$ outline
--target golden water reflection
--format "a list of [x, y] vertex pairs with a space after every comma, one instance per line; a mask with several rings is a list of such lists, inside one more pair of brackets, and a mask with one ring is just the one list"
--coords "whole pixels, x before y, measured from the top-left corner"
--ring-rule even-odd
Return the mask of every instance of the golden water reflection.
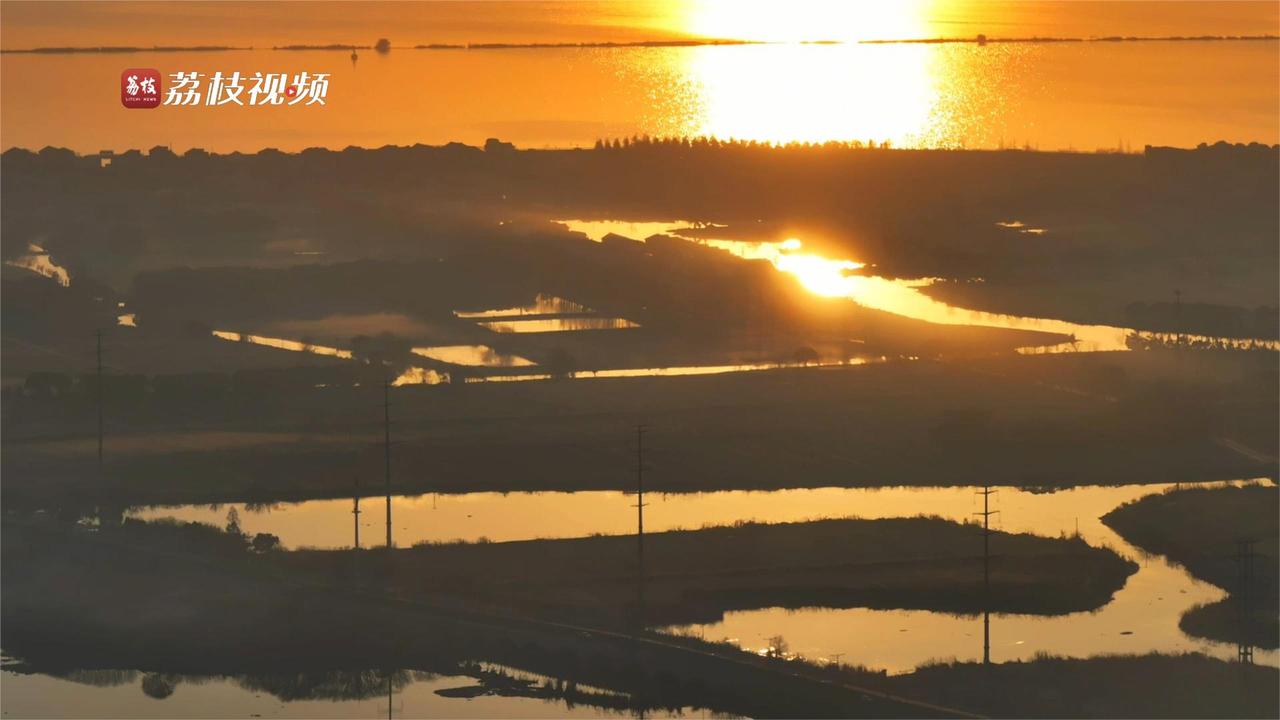
[[[192, 717], [349, 718], [385, 717], [388, 712], [386, 693], [372, 692], [363, 699], [291, 697], [286, 701], [252, 684], [242, 684], [233, 676], [172, 675], [177, 679], [175, 692], [161, 701], [146, 694], [142, 687], [148, 673], [120, 670], [121, 684], [96, 684], [42, 674], [19, 673], [5, 670], [0, 676], [4, 689], [4, 712], [7, 717], [77, 717], [168, 718]], [[394, 717], [505, 718], [599, 718], [615, 714], [592, 705], [539, 697], [523, 697], [513, 693], [484, 693], [469, 697], [452, 697], [439, 691], [477, 685], [475, 677], [407, 671], [408, 683], [394, 686]], [[484, 662], [485, 670], [503, 670], [510, 677], [533, 679], [538, 683], [544, 677]], [[577, 685], [578, 689], [595, 690], [591, 686]]]
[[638, 328], [638, 324], [623, 318], [601, 317], [557, 317], [523, 320], [518, 319], [499, 321], [483, 321], [478, 324], [491, 331], [499, 333], [541, 333]]
[[[937, 324], [979, 326], [1044, 332], [1070, 336], [1074, 341], [1052, 346], [1029, 346], [1020, 352], [1120, 351], [1129, 349], [1128, 338], [1136, 330], [1114, 326], [1083, 324], [1054, 319], [991, 313], [955, 307], [930, 297], [919, 290], [935, 282], [929, 278], [901, 279], [857, 274], [865, 265], [849, 259], [834, 259], [804, 251], [804, 243], [796, 237], [777, 242], [695, 238], [682, 236], [681, 232], [696, 225], [686, 221], [635, 223], [607, 221], [562, 220], [557, 222], [598, 242], [608, 233], [622, 234], [629, 228], [654, 231], [637, 239], [656, 234], [665, 234], [726, 251], [744, 259], [769, 261], [777, 270], [793, 275], [801, 285], [815, 294], [828, 297], [845, 297], [865, 307]], [[1220, 340], [1228, 346], [1279, 349], [1280, 342], [1265, 340], [1228, 340]], [[1184, 342], [1190, 345], [1214, 343], [1221, 339], [1195, 335], [1183, 335]], [[1026, 230], [1018, 221], [1009, 221], [1006, 227]]]
[[[702, 112], [690, 134], [771, 142], [820, 142], [834, 138], [851, 138], [880, 142], [890, 139], [899, 145], [923, 134], [937, 98], [923, 46], [898, 46], [890, 63], [870, 66], [858, 61], [859, 46], [842, 46], [831, 53], [831, 48], [807, 45], [779, 45], [763, 51], [746, 45], [747, 52], [693, 52], [687, 72], [698, 87]], [[833, 66], [812, 73], [814, 54], [826, 55]], [[867, 107], [867, 98], [875, 98], [874, 111]]]
[[344, 359], [353, 359], [353, 353], [349, 350], [285, 339], [227, 331], [215, 330], [211, 334], [217, 338], [233, 342], [242, 342], [296, 352], [301, 352]]
[[[1174, 487], [1170, 484], [1108, 487], [1089, 486], [1048, 493], [1002, 487], [992, 499], [998, 530], [1051, 536], [1079, 534], [1092, 545], [1109, 547], [1139, 562], [1140, 569], [1101, 611], [1050, 617], [1003, 615], [993, 616], [993, 652], [997, 661], [1028, 659], [1039, 651], [1079, 657], [1109, 652], [1196, 651], [1233, 659], [1236, 646], [1195, 640], [1180, 632], [1177, 621], [1190, 606], [1222, 599], [1224, 591], [1197, 580], [1161, 557], [1148, 557], [1101, 523], [1100, 517], [1118, 505]], [[844, 651], [848, 661], [897, 672], [907, 670], [934, 658], [981, 658], [981, 619], [921, 611], [850, 609], [763, 610], [728, 613], [722, 622], [679, 629], [714, 640], [727, 639], [754, 650], [771, 636], [782, 634], [794, 650], [814, 659]], [[633, 497], [620, 491], [397, 496], [392, 500], [397, 545], [483, 539], [499, 542], [543, 538], [584, 537], [592, 534], [621, 535], [634, 532]], [[932, 488], [885, 487], [881, 488], [829, 488], [652, 495], [645, 526], [655, 532], [756, 521], [774, 523], [845, 517], [872, 519], [931, 515], [966, 523], [980, 507], [975, 487]], [[286, 547], [342, 548], [352, 545], [351, 500], [316, 500], [261, 509], [238, 504], [130, 509], [129, 516], [147, 520], [169, 517], [221, 526], [229, 509], [235, 508], [246, 533], [269, 532], [280, 536]], [[371, 513], [362, 519], [363, 536], [376, 537], [383, 527], [381, 518]], [[1280, 659], [1275, 651], [1257, 651], [1256, 661], [1276, 665]]]
[[[399, 50], [353, 67], [347, 53], [322, 51], [141, 52], [127, 56], [130, 66], [202, 72], [327, 72], [332, 80], [327, 105], [318, 112], [252, 112], [228, 108], [161, 109], [150, 113], [125, 112], [107, 96], [122, 66], [91, 54], [7, 55], [1, 67], [3, 147], [65, 146], [82, 153], [146, 148], [171, 139], [178, 153], [196, 146], [215, 152], [329, 147], [464, 143], [479, 145], [493, 136], [527, 147], [589, 147], [597, 139], [644, 135], [710, 135], [761, 141], [888, 141], [896, 147], [1020, 147], [1096, 149], [1149, 144], [1188, 147], [1214, 140], [1280, 142], [1275, 108], [1280, 101], [1280, 74], [1275, 41], [1240, 42], [893, 45], [772, 45], [502, 50]], [[15, 100], [21, 87], [45, 88]]]
[[[618, 368], [571, 371], [564, 376], [573, 379], [590, 379], [691, 376], [763, 371], [794, 367], [817, 368], [864, 365], [873, 362], [885, 362], [887, 358], [883, 356], [877, 358], [855, 357], [839, 360], [822, 360], [793, 364], [770, 362], [720, 365], [680, 366], [638, 368]], [[553, 375], [545, 373], [479, 376], [465, 378], [466, 383], [534, 381], [552, 379]]]
[[[1078, 533], [1092, 545], [1109, 547], [1139, 563], [1139, 569], [1102, 609], [1053, 617], [994, 613], [991, 619], [992, 661], [1003, 662], [1032, 659], [1041, 652], [1068, 657], [1123, 654], [1199, 652], [1226, 660], [1236, 659], [1237, 646], [1193, 638], [1180, 631], [1179, 620], [1191, 607], [1224, 599], [1225, 591], [1191, 577], [1184, 569], [1160, 556], [1148, 556], [1101, 523], [1100, 517], [1120, 504], [1175, 487], [1171, 484], [1110, 487], [1083, 487], [1052, 493], [1037, 493], [1002, 487], [992, 498], [1001, 530], [1053, 536]], [[777, 608], [727, 613], [721, 622], [676, 629], [711, 640], [727, 640], [750, 650], [765, 647], [770, 637], [782, 634], [793, 650], [814, 659], [844, 652], [849, 661], [896, 673], [908, 671], [932, 660], [978, 661], [982, 656], [982, 618], [912, 610], [829, 609], [811, 608], [794, 610]], [[911, 505], [912, 512], [966, 522], [978, 508], [976, 488], [939, 488], [919, 492], [892, 488], [881, 492]], [[881, 496], [873, 495], [851, 506], [862, 517], [883, 517]], [[1273, 666], [1280, 664], [1280, 651], [1255, 651], [1255, 662]], [[1204, 484], [1210, 486], [1247, 484], [1238, 482]]]
[[64, 287], [70, 287], [70, 278], [67, 270], [53, 261], [48, 253], [39, 245], [28, 243], [28, 252], [6, 261], [5, 265], [26, 269], [48, 278], [55, 280], [58, 284]]
[[501, 353], [494, 349], [485, 345], [456, 345], [448, 346], [415, 347], [411, 349], [414, 354], [448, 364], [478, 367], [515, 367], [532, 366], [536, 364], [521, 356]]
[[451, 383], [451, 376], [447, 373], [440, 373], [433, 369], [412, 366], [403, 370], [391, 383], [394, 388], [406, 385], [437, 385]]
[[593, 312], [589, 308], [579, 303], [552, 295], [540, 293], [536, 295], [534, 301], [527, 305], [477, 311], [454, 311], [454, 315], [459, 318], [469, 319], [484, 318], [500, 318], [508, 316], [542, 315], [549, 314], [576, 314]]

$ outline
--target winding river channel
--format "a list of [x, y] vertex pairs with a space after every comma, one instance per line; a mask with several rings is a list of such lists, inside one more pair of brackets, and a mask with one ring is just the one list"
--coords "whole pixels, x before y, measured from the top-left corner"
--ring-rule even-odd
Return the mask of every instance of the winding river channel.
[[[1002, 487], [993, 497], [997, 529], [1054, 537], [1078, 533], [1091, 545], [1109, 547], [1141, 565], [1109, 603], [1098, 610], [1051, 617], [1000, 613], [992, 618], [992, 657], [994, 661], [1029, 659], [1040, 653], [1082, 658], [1101, 654], [1196, 651], [1222, 658], [1235, 658], [1236, 646], [1190, 638], [1179, 629], [1178, 620], [1188, 609], [1225, 598], [1225, 591], [1198, 580], [1162, 557], [1146, 555], [1103, 524], [1099, 518], [1119, 505], [1175, 487], [1169, 484], [1111, 486], [1084, 486], [1050, 493]], [[813, 608], [796, 610], [768, 608], [727, 613], [720, 622], [668, 630], [732, 642], [750, 650], [763, 650], [771, 637], [783, 635], [793, 652], [813, 659], [843, 655], [843, 661], [901, 673], [936, 659], [980, 659], [982, 648], [982, 618], [927, 611]], [[496, 542], [633, 533], [633, 496], [622, 492], [483, 493], [392, 497], [396, 544], [486, 540]], [[646, 528], [652, 532], [755, 521], [773, 523], [844, 517], [872, 519], [928, 515], [966, 523], [979, 508], [976, 487], [888, 487], [880, 488], [828, 488], [655, 495], [647, 497]], [[310, 501], [264, 507], [239, 504], [134, 508], [127, 515], [141, 519], [174, 518], [223, 526], [233, 508], [243, 532], [273, 532], [286, 547], [351, 548], [355, 534], [354, 499]], [[385, 528], [380, 498], [366, 498], [359, 522], [363, 542], [377, 542]], [[1280, 666], [1278, 653], [1258, 650], [1255, 662]]]
[[[810, 252], [799, 238], [789, 238], [778, 242], [695, 238], [680, 234], [697, 224], [684, 221], [660, 222], [635, 222], [612, 220], [570, 220], [556, 222], [597, 242], [610, 234], [641, 240], [656, 234], [665, 234], [726, 251], [744, 259], [769, 261], [778, 271], [792, 275], [807, 290], [821, 296], [847, 298], [865, 307], [937, 324], [979, 326], [1062, 334], [1074, 338], [1074, 342], [1024, 348], [1023, 352], [1076, 352], [1129, 350], [1127, 338], [1137, 329], [1104, 325], [1075, 323], [1062, 320], [992, 313], [961, 308], [934, 299], [919, 290], [933, 282], [931, 278], [893, 279], [860, 273], [866, 265], [850, 259], [829, 258]], [[1183, 341], [1189, 343], [1220, 343], [1232, 346], [1280, 349], [1280, 343], [1272, 340], [1234, 340], [1184, 334]], [[1044, 228], [1027, 228], [1019, 222], [998, 221], [993, 224], [1022, 232], [1045, 233]]]

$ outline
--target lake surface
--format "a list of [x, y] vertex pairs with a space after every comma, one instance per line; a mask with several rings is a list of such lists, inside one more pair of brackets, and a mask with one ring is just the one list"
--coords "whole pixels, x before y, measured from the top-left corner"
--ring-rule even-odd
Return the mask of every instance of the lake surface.
[[[0, 672], [3, 716], [27, 718], [84, 718], [107, 717], [155, 718], [190, 717], [339, 718], [389, 717], [412, 717], [493, 718], [584, 718], [615, 717], [626, 714], [613, 708], [628, 701], [627, 696], [578, 685], [578, 691], [601, 698], [601, 705], [592, 705], [579, 695], [570, 704], [559, 698], [521, 696], [506, 689], [501, 694], [485, 692], [476, 678], [464, 675], [442, 675], [413, 671], [392, 671], [389, 697], [386, 674], [379, 670], [360, 673], [369, 686], [365, 691], [353, 693], [351, 678], [342, 686], [346, 693], [359, 696], [348, 699], [294, 699], [281, 690], [285, 700], [269, 691], [271, 680], [263, 678], [148, 674], [129, 670], [94, 670], [69, 673], [67, 677], [6, 671]], [[514, 692], [535, 694], [545, 677], [485, 664], [484, 669], [526, 681]], [[301, 682], [305, 677], [285, 671], [280, 677]], [[453, 694], [476, 694], [472, 697], [454, 697]], [[166, 698], [153, 696], [168, 691]]]
[[[477, 145], [494, 136], [524, 147], [590, 146], [596, 139], [644, 135], [704, 135], [771, 142], [844, 140], [919, 147], [1079, 149], [1126, 148], [1140, 151], [1145, 144], [1187, 147], [1207, 141], [1280, 143], [1276, 109], [1280, 104], [1280, 44], [1268, 41], [966, 44], [781, 44], [684, 47], [462, 49], [422, 50], [399, 47], [384, 55], [364, 51], [354, 64], [348, 51], [275, 51], [267, 49], [206, 52], [52, 55], [6, 55], [0, 70], [0, 86], [44, 89], [0, 102], [3, 148], [61, 146], [83, 153], [169, 145], [179, 153], [196, 146], [215, 152], [361, 147], [462, 142]], [[118, 100], [119, 74], [126, 67], [156, 68], [160, 71], [330, 73], [327, 105], [287, 107], [161, 107], [149, 112], [126, 112]], [[963, 35], [1059, 35], [1071, 28], [1042, 22], [1015, 27], [1003, 23], [979, 29], [965, 25]], [[1125, 34], [1151, 35], [1157, 23], [1150, 17], [1146, 26]], [[1194, 22], [1182, 34], [1203, 34], [1208, 23]], [[1092, 30], [1109, 35], [1106, 17]], [[961, 34], [951, 25], [942, 34]]]
[[[993, 661], [1028, 659], [1040, 651], [1081, 658], [1098, 654], [1197, 651], [1228, 659], [1235, 657], [1236, 646], [1192, 639], [1178, 628], [1178, 619], [1191, 607], [1225, 598], [1223, 590], [1199, 581], [1161, 557], [1148, 557], [1101, 523], [1099, 518], [1120, 504], [1172, 488], [1172, 484], [1107, 487], [1089, 486], [1049, 493], [1001, 487], [993, 497], [994, 528], [1054, 537], [1078, 532], [1090, 545], [1110, 547], [1142, 566], [1108, 604], [1098, 611], [1051, 617], [1001, 614], [992, 616]], [[814, 659], [844, 652], [846, 661], [900, 673], [936, 658], [981, 659], [982, 619], [925, 611], [872, 610], [863, 608], [786, 610], [776, 608], [728, 613], [722, 622], [670, 629], [714, 640], [728, 640], [752, 650], [765, 649], [769, 637], [782, 634], [795, 652]], [[634, 532], [634, 496], [626, 492], [481, 493], [393, 498], [394, 529], [398, 546], [429, 542], [585, 537], [592, 534], [622, 535]], [[755, 521], [773, 523], [847, 517], [874, 519], [928, 515], [969, 523], [980, 506], [976, 488], [830, 488], [647, 495], [646, 527], [653, 532]], [[241, 504], [130, 509], [128, 516], [148, 520], [169, 517], [223, 526], [232, 507], [245, 533], [272, 532], [288, 547], [350, 548], [354, 534], [353, 500], [318, 500], [259, 509]], [[361, 538], [376, 543], [386, 528], [381, 498], [362, 501]], [[1280, 666], [1280, 655], [1273, 651], [1255, 651], [1256, 662]]]

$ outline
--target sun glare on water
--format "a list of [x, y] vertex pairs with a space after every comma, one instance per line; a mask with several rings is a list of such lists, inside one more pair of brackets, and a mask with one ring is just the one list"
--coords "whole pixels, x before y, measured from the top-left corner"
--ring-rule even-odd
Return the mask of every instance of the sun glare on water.
[[812, 254], [796, 252], [802, 249], [802, 242], [796, 238], [789, 238], [781, 242], [760, 242], [756, 243], [728, 240], [702, 240], [703, 244], [725, 250], [745, 259], [769, 261], [780, 271], [793, 275], [803, 287], [815, 294], [826, 297], [850, 297], [860, 277], [849, 274], [864, 267], [863, 263], [850, 260], [831, 259]]
[[[927, 45], [864, 46], [855, 43], [863, 39], [917, 38], [929, 35], [925, 3], [805, 2], [782, 5], [751, 2], [708, 2], [691, 5], [683, 29], [693, 36], [775, 43], [762, 46], [692, 48], [685, 57], [682, 74], [692, 82], [686, 134], [775, 143], [839, 140], [908, 145], [939, 143], [939, 94], [948, 71]], [[843, 43], [836, 45], [805, 44], [824, 41]]]

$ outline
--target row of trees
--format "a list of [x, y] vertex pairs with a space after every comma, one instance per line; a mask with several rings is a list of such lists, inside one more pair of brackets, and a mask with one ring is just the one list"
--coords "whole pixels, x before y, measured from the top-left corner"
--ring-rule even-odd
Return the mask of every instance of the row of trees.
[[609, 139], [597, 139], [594, 144], [594, 150], [615, 150], [657, 148], [688, 149], [819, 149], [823, 150], [840, 149], [891, 149], [891, 141], [830, 140], [821, 142], [800, 141], [776, 142], [730, 138], [726, 140], [711, 136], [663, 136], [635, 135], [637, 136]]

